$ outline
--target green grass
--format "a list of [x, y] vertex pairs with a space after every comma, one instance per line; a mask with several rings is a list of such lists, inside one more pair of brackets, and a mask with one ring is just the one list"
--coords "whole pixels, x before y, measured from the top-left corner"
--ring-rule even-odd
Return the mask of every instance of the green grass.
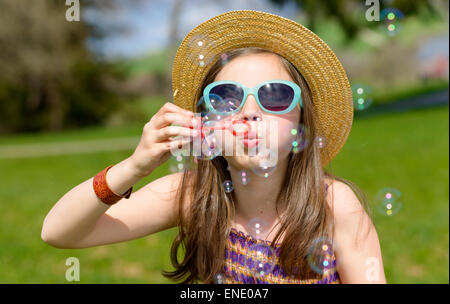
[[111, 126], [107, 127], [99, 126], [94, 126], [69, 130], [40, 133], [24, 133], [11, 136], [0, 136], [0, 145], [10, 145], [19, 144], [40, 143], [59, 142], [81, 140], [92, 140], [102, 138], [104, 139], [109, 138], [133, 136], [139, 135], [144, 125], [161, 107], [165, 101], [162, 97], [155, 97], [149, 98], [145, 98], [137, 99], [132, 105], [126, 106], [127, 109], [131, 107], [133, 112], [138, 112], [141, 114], [142, 118], [132, 123], [118, 126]]
[[[382, 248], [386, 275], [389, 283], [449, 283], [448, 252], [448, 157], [449, 153], [448, 130], [449, 124], [448, 107], [439, 108], [373, 117], [355, 120], [353, 128], [348, 140], [341, 152], [331, 163], [334, 173], [355, 182], [366, 192], [372, 206], [376, 204], [373, 199], [378, 189], [386, 186], [395, 187], [402, 192], [404, 205], [398, 214], [388, 218], [376, 213], [374, 218]], [[85, 249], [71, 250], [56, 249], [44, 243], [40, 237], [43, 219], [59, 198], [72, 188], [95, 174], [109, 164], [118, 162], [132, 154], [128, 151], [20, 159], [0, 159], [0, 199], [2, 206], [0, 217], [0, 283], [65, 283], [66, 259], [73, 256], [80, 260], [80, 283], [169, 283], [161, 274], [161, 270], [170, 268], [169, 252], [171, 242], [175, 234], [173, 229], [128, 242]], [[0, 144], [6, 144], [35, 141], [58, 141], [72, 139], [87, 139], [128, 135], [133, 136], [140, 135], [141, 126], [137, 125], [128, 128], [114, 129], [94, 129], [28, 137], [15, 136], [0, 139]], [[167, 163], [135, 185], [136, 190], [150, 181], [168, 173]]]
[[[449, 118], [448, 107], [434, 109], [417, 110], [399, 114], [394, 114], [355, 120], [348, 140], [341, 151], [332, 162], [331, 167], [334, 173], [356, 183], [366, 193], [374, 215], [374, 221], [380, 238], [387, 280], [391, 283], [449, 283], [448, 261], [449, 233], [449, 185]], [[399, 213], [389, 217], [378, 213], [376, 209], [378, 203], [375, 199], [378, 191], [384, 187], [394, 187], [402, 193], [403, 206]]]

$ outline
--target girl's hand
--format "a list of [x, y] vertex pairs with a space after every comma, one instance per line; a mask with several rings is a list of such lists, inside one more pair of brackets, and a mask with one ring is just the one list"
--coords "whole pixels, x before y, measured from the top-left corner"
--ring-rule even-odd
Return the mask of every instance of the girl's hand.
[[[184, 143], [192, 141], [192, 137], [197, 136], [198, 131], [195, 130], [197, 123], [193, 112], [185, 110], [172, 103], [166, 102], [156, 114], [144, 126], [142, 135], [139, 144], [130, 158], [133, 170], [137, 176], [144, 177], [149, 175], [154, 169], [162, 164], [170, 158], [171, 150], [173, 148], [181, 147]], [[181, 126], [175, 126], [170, 124], [176, 124]], [[180, 137], [175, 139], [172, 137]]]

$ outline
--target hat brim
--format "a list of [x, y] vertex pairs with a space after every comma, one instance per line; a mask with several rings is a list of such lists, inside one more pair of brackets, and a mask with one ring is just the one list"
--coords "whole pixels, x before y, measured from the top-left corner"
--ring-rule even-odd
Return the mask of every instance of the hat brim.
[[218, 15], [202, 23], [189, 32], [182, 42], [177, 51], [172, 68], [172, 86], [174, 103], [183, 108], [195, 111], [195, 93], [206, 75], [212, 63], [219, 59], [221, 54], [236, 48], [249, 47], [261, 47], [272, 51], [286, 58], [299, 70], [305, 79], [311, 91], [314, 108], [316, 114], [317, 134], [325, 140], [325, 145], [321, 150], [321, 156], [322, 166], [326, 166], [337, 154], [346, 141], [351, 129], [353, 118], [353, 106], [352, 93], [347, 76], [339, 60], [327, 44], [311, 31], [295, 21], [270, 13], [251, 10], [235, 10]]

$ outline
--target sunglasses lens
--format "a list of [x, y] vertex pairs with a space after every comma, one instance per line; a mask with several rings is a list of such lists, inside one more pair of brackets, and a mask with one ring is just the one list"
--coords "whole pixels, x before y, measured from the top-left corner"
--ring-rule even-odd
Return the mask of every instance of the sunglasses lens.
[[289, 86], [285, 84], [281, 83], [268, 83], [260, 88], [258, 92], [258, 96], [261, 103], [264, 108], [270, 111], [279, 112], [288, 109], [292, 102], [294, 97], [294, 90]]
[[242, 101], [244, 93], [242, 89], [238, 86], [233, 84], [221, 84], [212, 88], [209, 93], [209, 98], [211, 105], [216, 111], [224, 113], [233, 111], [237, 109], [240, 105]]

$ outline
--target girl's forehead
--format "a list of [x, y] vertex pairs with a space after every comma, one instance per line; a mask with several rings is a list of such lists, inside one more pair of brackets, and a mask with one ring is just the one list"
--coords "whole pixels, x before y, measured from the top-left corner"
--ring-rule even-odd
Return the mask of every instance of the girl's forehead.
[[252, 54], [238, 57], [225, 64], [216, 76], [214, 81], [229, 80], [237, 81], [247, 86], [254, 86], [262, 82], [273, 79], [280, 79], [292, 81], [290, 76], [276, 55], [268, 54]]

